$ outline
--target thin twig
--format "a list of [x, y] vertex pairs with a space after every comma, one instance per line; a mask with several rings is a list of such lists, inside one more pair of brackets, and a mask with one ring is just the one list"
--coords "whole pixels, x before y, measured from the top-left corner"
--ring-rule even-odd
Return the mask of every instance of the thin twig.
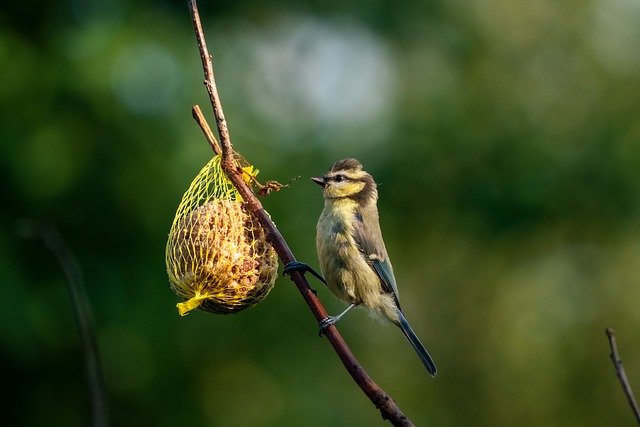
[[[242, 178], [242, 174], [235, 161], [227, 126], [222, 109], [215, 82], [211, 57], [207, 49], [197, 6], [196, 0], [188, 0], [190, 12], [203, 66], [205, 80], [204, 84], [208, 91], [215, 116], [223, 154], [222, 167], [246, 203], [247, 207], [258, 220], [266, 231], [267, 238], [274, 248], [282, 261], [286, 264], [296, 260], [281, 234], [249, 187]], [[400, 410], [390, 396], [375, 383], [367, 374], [355, 358], [335, 327], [332, 325], [325, 329], [324, 334], [332, 345], [342, 362], [357, 384], [380, 411], [383, 419], [387, 419], [395, 426], [413, 426], [411, 422]], [[300, 271], [292, 271], [291, 277], [319, 323], [329, 315]]]
[[618, 354], [615, 335], [615, 331], [611, 328], [607, 328], [605, 332], [608, 338], [611, 350], [610, 356], [613, 363], [618, 378], [621, 384], [623, 391], [639, 425], [640, 425], [640, 411], [636, 402], [630, 385], [627, 378], [621, 359]]
[[192, 108], [192, 114], [194, 118], [198, 124], [201, 128], [210, 146], [215, 153], [215, 154], [219, 155], [223, 154], [221, 148], [213, 133], [204, 116], [199, 106], [195, 104]]
[[29, 220], [24, 220], [19, 224], [21, 233], [25, 238], [40, 239], [52, 253], [63, 271], [65, 282], [71, 302], [84, 353], [85, 366], [87, 375], [87, 380], [92, 408], [93, 427], [105, 427], [109, 424], [108, 419], [108, 409], [105, 385], [94, 326], [92, 320], [90, 306], [87, 298], [80, 268], [76, 259], [60, 234], [54, 227], [46, 223]]
[[207, 89], [214, 112], [219, 136], [222, 147], [222, 152], [223, 156], [222, 161], [223, 169], [226, 163], [226, 168], [231, 169], [235, 166], [234, 161], [229, 133], [216, 86], [214, 77], [212, 56], [209, 53], [204, 35], [197, 5], [195, 0], [189, 0], [189, 7], [203, 67], [205, 76], [204, 84]]

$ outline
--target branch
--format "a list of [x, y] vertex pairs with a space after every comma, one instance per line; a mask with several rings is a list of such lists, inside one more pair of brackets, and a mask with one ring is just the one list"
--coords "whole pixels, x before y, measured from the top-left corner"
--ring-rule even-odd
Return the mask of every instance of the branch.
[[[188, 0], [190, 12], [203, 66], [205, 80], [204, 84], [208, 92], [215, 116], [219, 136], [222, 147], [222, 168], [235, 186], [245, 202], [248, 209], [258, 219], [265, 231], [268, 239], [285, 265], [296, 260], [283, 237], [247, 184], [242, 178], [242, 172], [235, 160], [227, 126], [215, 83], [212, 61], [207, 48], [199, 16], [196, 0]], [[367, 374], [355, 358], [335, 327], [332, 325], [324, 330], [324, 334], [332, 345], [346, 368], [360, 388], [380, 411], [383, 419], [387, 419], [395, 426], [413, 426], [411, 422], [400, 410], [390, 396], [375, 383]], [[298, 271], [291, 271], [291, 277], [318, 322], [326, 318], [328, 314], [303, 275]]]
[[194, 118], [198, 124], [201, 128], [210, 146], [216, 155], [222, 155], [222, 150], [211, 129], [203, 115], [203, 114], [199, 106], [196, 105], [192, 107], [192, 114]]
[[611, 328], [607, 328], [605, 332], [609, 340], [611, 351], [610, 356], [614, 365], [615, 370], [622, 387], [624, 393], [639, 425], [640, 423], [640, 411], [636, 402], [625, 372], [622, 362], [617, 350], [615, 335], [615, 331]]
[[29, 220], [23, 220], [20, 225], [20, 231], [25, 238], [38, 239], [52, 252], [57, 262], [63, 271], [66, 285], [74, 312], [75, 319], [83, 349], [86, 366], [87, 380], [92, 407], [93, 421], [92, 426], [97, 427], [104, 427], [108, 425], [108, 413], [105, 386], [97, 342], [90, 311], [90, 306], [86, 295], [81, 272], [76, 259], [58, 231], [52, 226], [45, 223]]

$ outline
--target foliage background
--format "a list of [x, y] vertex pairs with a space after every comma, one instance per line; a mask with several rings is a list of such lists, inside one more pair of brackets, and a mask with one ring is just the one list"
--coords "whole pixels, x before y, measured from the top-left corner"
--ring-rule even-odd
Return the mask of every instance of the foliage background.
[[[323, 204], [318, 190], [306, 177], [323, 173], [335, 159], [357, 156], [380, 183], [381, 221], [408, 317], [436, 359], [441, 374], [430, 380], [400, 333], [353, 312], [339, 327], [364, 367], [417, 425], [449, 426], [470, 425], [573, 426], [632, 425], [633, 420], [611, 367], [604, 328], [615, 327], [631, 383], [640, 389], [640, 285], [640, 203], [640, 50], [640, 4], [637, 0], [541, 1], [474, 0], [470, 1], [265, 1], [200, 2], [207, 39], [214, 56], [221, 95], [235, 147], [262, 170], [261, 177], [286, 182], [299, 174], [303, 178], [263, 201], [299, 259], [315, 264], [314, 226]], [[348, 377], [327, 343], [317, 337], [315, 323], [289, 280], [281, 279], [265, 303], [237, 316], [220, 317], [197, 312], [180, 319], [164, 270], [164, 241], [182, 193], [211, 154], [189, 112], [194, 103], [209, 111], [186, 2], [114, 0], [27, 2], [6, 2], [0, 8], [0, 178], [3, 183], [0, 216], [0, 267], [3, 293], [0, 304], [0, 360], [6, 425], [83, 426], [91, 420], [81, 350], [61, 272], [43, 245], [19, 237], [21, 218], [46, 219], [55, 225], [73, 249], [83, 269], [94, 314], [114, 426], [147, 425], [265, 426], [386, 425]], [[318, 284], [319, 295], [332, 313], [344, 308]]]

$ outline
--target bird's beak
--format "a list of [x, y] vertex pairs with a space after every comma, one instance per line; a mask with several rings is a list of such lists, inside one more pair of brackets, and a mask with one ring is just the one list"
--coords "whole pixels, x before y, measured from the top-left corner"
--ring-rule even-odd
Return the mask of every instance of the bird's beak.
[[326, 183], [326, 181], [324, 177], [311, 177], [311, 180], [319, 185], [323, 187], [325, 187]]

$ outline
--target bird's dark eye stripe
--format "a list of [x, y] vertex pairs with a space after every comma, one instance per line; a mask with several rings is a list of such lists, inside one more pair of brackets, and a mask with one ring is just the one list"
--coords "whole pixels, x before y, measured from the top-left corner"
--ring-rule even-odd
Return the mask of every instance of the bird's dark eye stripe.
[[336, 174], [332, 176], [331, 175], [329, 179], [336, 182], [348, 181], [355, 182], [365, 182], [368, 180], [365, 178], [358, 178], [350, 177], [346, 175], [342, 174]]

